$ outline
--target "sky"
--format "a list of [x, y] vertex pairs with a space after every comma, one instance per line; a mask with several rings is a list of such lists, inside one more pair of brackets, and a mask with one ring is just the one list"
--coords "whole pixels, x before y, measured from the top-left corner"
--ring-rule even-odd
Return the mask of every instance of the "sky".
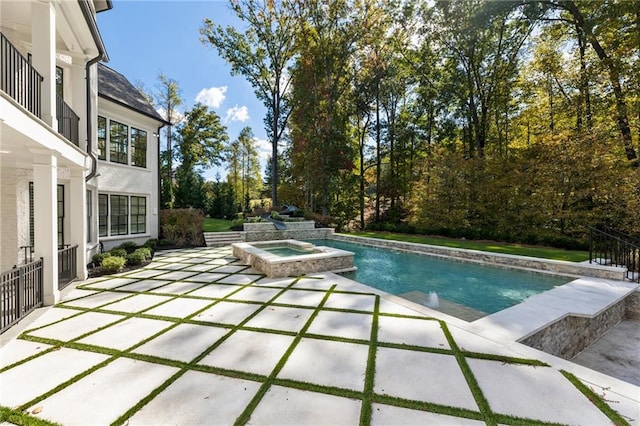
[[[266, 109], [256, 97], [253, 89], [243, 76], [232, 76], [230, 67], [212, 46], [201, 43], [199, 31], [205, 18], [211, 19], [214, 23], [244, 29], [243, 24], [229, 8], [227, 0], [205, 0], [195, 1], [173, 0], [112, 0], [113, 9], [97, 14], [98, 26], [109, 57], [107, 65], [122, 74], [135, 85], [142, 84], [147, 92], [156, 92], [158, 84], [158, 75], [162, 73], [178, 83], [183, 101], [182, 111], [188, 110], [198, 102], [204, 103], [219, 115], [228, 132], [230, 140], [236, 140], [241, 130], [248, 125], [252, 130], [259, 148], [263, 172], [270, 149], [263, 123]], [[206, 170], [203, 175], [208, 180], [214, 180], [218, 172], [223, 180], [227, 172], [224, 165]]]

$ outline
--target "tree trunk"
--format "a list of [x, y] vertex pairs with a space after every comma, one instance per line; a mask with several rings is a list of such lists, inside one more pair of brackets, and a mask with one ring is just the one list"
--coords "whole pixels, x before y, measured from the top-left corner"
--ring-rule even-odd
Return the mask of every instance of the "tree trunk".
[[380, 221], [380, 191], [381, 169], [381, 139], [380, 124], [379, 85], [379, 78], [376, 82], [376, 188], [375, 211], [375, 221], [378, 222]]
[[638, 157], [633, 146], [631, 130], [629, 124], [626, 100], [620, 81], [619, 70], [611, 57], [609, 56], [591, 30], [585, 23], [584, 17], [576, 5], [573, 0], [563, 2], [563, 4], [573, 17], [577, 24], [585, 33], [590, 43], [596, 52], [599, 58], [604, 64], [608, 70], [610, 82], [614, 93], [616, 109], [616, 123], [621, 136], [627, 160], [635, 167], [638, 167]]

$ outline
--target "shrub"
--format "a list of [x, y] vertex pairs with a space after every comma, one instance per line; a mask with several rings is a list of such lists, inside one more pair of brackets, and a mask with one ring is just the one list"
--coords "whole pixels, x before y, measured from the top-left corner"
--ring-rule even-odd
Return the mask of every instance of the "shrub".
[[127, 260], [123, 257], [117, 256], [110, 256], [103, 259], [101, 265], [105, 272], [110, 273], [115, 273], [123, 269], [123, 268]]
[[103, 260], [104, 259], [111, 256], [111, 253], [107, 252], [101, 252], [103, 253], [98, 253], [93, 255], [92, 258], [92, 262], [96, 265], [101, 265]]
[[146, 247], [153, 251], [155, 251], [158, 244], [158, 240], [156, 239], [149, 239], [144, 243], [143, 247]]
[[163, 247], [170, 246], [172, 245], [172, 241], [168, 239], [161, 239], [159, 242], [159, 246]]
[[119, 249], [123, 249], [129, 254], [135, 251], [138, 247], [136, 243], [132, 241], [128, 241], [121, 244], [117, 247], [115, 248]]
[[111, 252], [111, 256], [114, 257], [120, 257], [124, 258], [128, 254], [126, 250], [122, 248], [115, 248], [109, 251], [110, 254]]
[[243, 226], [244, 222], [245, 224], [245, 220], [241, 219], [237, 219], [233, 220], [230, 226], [230, 229], [234, 231], [241, 231], [244, 229]]
[[143, 255], [145, 260], [147, 260], [151, 259], [152, 255], [152, 252], [150, 248], [146, 247], [141, 247], [137, 249], [131, 254], [139, 253], [143, 253], [141, 254]]
[[204, 246], [204, 237], [202, 231], [205, 217], [201, 210], [193, 209], [169, 209], [167, 210], [162, 210], [160, 219], [162, 232], [163, 236], [177, 246], [181, 247], [190, 246]]
[[128, 265], [139, 265], [146, 260], [145, 253], [141, 251], [137, 250], [132, 253], [128, 254], [126, 257], [126, 261]]

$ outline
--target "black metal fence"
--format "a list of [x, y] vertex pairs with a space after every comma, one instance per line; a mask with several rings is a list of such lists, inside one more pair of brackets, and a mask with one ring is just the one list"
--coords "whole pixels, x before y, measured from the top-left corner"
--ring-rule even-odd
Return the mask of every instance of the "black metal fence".
[[58, 289], [61, 290], [71, 283], [77, 276], [77, 260], [76, 256], [78, 245], [74, 245], [58, 250]]
[[611, 229], [606, 229], [590, 228], [590, 247], [589, 251], [590, 263], [596, 263], [606, 265], [623, 267], [627, 268], [626, 278], [634, 282], [640, 283], [640, 242], [633, 237]]
[[6, 272], [0, 273], [0, 332], [1, 334], [35, 309], [43, 305], [43, 258], [21, 266], [17, 266]]
[[29, 62], [11, 43], [1, 32], [0, 35], [0, 89], [6, 93], [23, 107], [41, 119], [41, 103], [42, 85], [43, 77], [33, 68]]
[[56, 116], [58, 124], [58, 132], [68, 140], [78, 147], [79, 145], [79, 118], [75, 112], [69, 107], [59, 95], [56, 95]]

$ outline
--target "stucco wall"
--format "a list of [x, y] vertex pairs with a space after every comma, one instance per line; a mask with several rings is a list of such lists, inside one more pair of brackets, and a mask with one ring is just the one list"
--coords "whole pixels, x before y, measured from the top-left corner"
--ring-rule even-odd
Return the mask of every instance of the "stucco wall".
[[[159, 123], [148, 117], [99, 97], [98, 108], [98, 114], [110, 120], [114, 120], [129, 126], [129, 133], [132, 127], [145, 131], [147, 135], [147, 155], [145, 168], [99, 160], [97, 170], [98, 176], [96, 180], [97, 184], [96, 201], [98, 194], [113, 194], [135, 196], [144, 196], [147, 200], [146, 232], [142, 234], [132, 234], [116, 236], [99, 237], [106, 250], [125, 241], [143, 242], [150, 238], [157, 238], [158, 224], [158, 173], [157, 169], [158, 157], [157, 133]], [[96, 213], [95, 222], [97, 228], [98, 218]], [[128, 148], [130, 156], [131, 147], [130, 143]]]

